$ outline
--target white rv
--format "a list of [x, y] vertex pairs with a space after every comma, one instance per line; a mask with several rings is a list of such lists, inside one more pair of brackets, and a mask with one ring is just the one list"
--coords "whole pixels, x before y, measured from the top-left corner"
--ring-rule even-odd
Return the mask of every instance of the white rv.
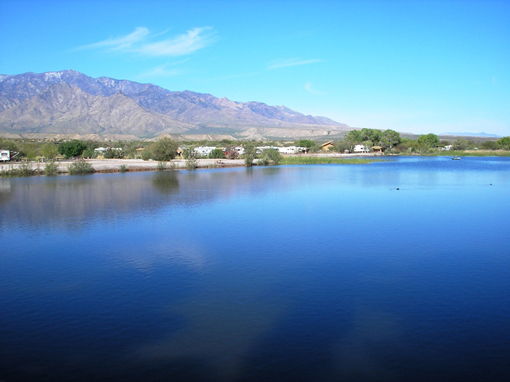
[[7, 162], [5, 161], [10, 161], [10, 151], [8, 150], [0, 150], [0, 161]]

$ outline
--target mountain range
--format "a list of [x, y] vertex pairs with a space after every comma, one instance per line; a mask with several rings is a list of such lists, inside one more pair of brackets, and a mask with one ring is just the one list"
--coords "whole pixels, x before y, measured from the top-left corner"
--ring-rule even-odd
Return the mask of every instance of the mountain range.
[[0, 133], [16, 136], [28, 135], [84, 135], [149, 138], [167, 134], [189, 137], [216, 136], [243, 138], [289, 138], [339, 135], [350, 129], [347, 125], [339, 123], [327, 118], [304, 115], [283, 106], [270, 106], [260, 102], [238, 102], [190, 91], [172, 91], [153, 85], [105, 77], [93, 78], [73, 70], [13, 75], [0, 75]]
[[441, 136], [467, 136], [472, 137], [491, 138], [500, 138], [501, 136], [494, 134], [490, 134], [483, 132], [478, 133], [460, 132], [451, 132], [447, 133], [442, 133], [438, 135]]

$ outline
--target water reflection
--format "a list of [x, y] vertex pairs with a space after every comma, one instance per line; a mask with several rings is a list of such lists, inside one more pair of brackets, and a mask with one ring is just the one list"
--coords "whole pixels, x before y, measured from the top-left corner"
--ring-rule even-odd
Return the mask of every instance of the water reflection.
[[0, 177], [0, 204], [4, 204], [10, 202], [12, 199], [14, 192], [13, 186], [8, 180], [2, 179]]
[[175, 193], [175, 191], [179, 189], [179, 178], [176, 172], [171, 171], [169, 172], [164, 172], [158, 173], [152, 177], [152, 184], [154, 188], [158, 191], [163, 194], [170, 194]]
[[[435, 160], [413, 160], [362, 166], [304, 166], [207, 170], [0, 180], [1, 197], [0, 310], [8, 313], [0, 316], [0, 380], [81, 380], [230, 380], [243, 381], [430, 380], [429, 369], [450, 366], [450, 374], [500, 369], [487, 377], [508, 376], [509, 335], [506, 328], [510, 315], [508, 240], [509, 183], [480, 187], [491, 178], [508, 179], [510, 161], [492, 164], [475, 162], [476, 170], [468, 171], [463, 161], [455, 166], [467, 176], [457, 178], [450, 162]], [[396, 182], [406, 185], [398, 193], [391, 185]]]
[[388, 381], [402, 380], [402, 376], [392, 363], [388, 361], [388, 355], [397, 353], [400, 358], [405, 358], [403, 351], [406, 350], [399, 347], [399, 338], [402, 334], [397, 318], [393, 314], [381, 311], [377, 311], [366, 306], [361, 306], [355, 309], [354, 317], [348, 333], [335, 344], [332, 351], [335, 362], [336, 375], [342, 379], [353, 381], [363, 381], [367, 380]]
[[[254, 197], [268, 193], [278, 193], [310, 188], [337, 189], [343, 193], [350, 187], [362, 186], [367, 188], [382, 187], [388, 189], [430, 188], [439, 184], [455, 186], [459, 184], [507, 183], [510, 179], [507, 160], [482, 161], [477, 158], [458, 162], [444, 159], [405, 159], [368, 165], [300, 166], [201, 170], [197, 171], [170, 171], [159, 173], [106, 174], [86, 176], [16, 179], [0, 179], [0, 203], [2, 207], [0, 224], [27, 224], [35, 226], [57, 226], [64, 221], [69, 229], [79, 229], [95, 218], [107, 220], [136, 215], [145, 211], [156, 211], [171, 205], [185, 208], [196, 207], [244, 195]], [[475, 174], [494, 174], [493, 180], [478, 179], [467, 171], [472, 166], [479, 169]], [[470, 174], [466, 179], [463, 174]]]

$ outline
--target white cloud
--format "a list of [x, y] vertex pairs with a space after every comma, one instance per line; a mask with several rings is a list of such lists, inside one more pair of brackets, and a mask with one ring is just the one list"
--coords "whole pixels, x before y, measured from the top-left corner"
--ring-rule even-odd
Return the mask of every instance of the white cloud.
[[323, 62], [325, 60], [319, 59], [312, 59], [304, 60], [297, 58], [293, 58], [295, 59], [282, 60], [274, 61], [266, 68], [269, 70], [278, 69], [282, 68], [287, 67], [297, 66]]
[[185, 33], [171, 38], [154, 41], [155, 38], [163, 34], [152, 34], [146, 27], [137, 27], [133, 32], [125, 36], [111, 38], [95, 43], [80, 47], [77, 49], [105, 49], [111, 51], [125, 53], [133, 53], [148, 56], [161, 57], [159, 56], [174, 57], [188, 55], [211, 44], [216, 41], [216, 31], [211, 27], [199, 27], [191, 29]]
[[162, 77], [171, 77], [184, 74], [186, 70], [171, 68], [168, 66], [174, 66], [169, 64], [163, 64], [143, 72], [137, 77], [141, 79], [145, 78]]
[[317, 90], [312, 87], [313, 84], [307, 81], [304, 86], [305, 90], [306, 90], [310, 93], [316, 95], [323, 95], [324, 93]]

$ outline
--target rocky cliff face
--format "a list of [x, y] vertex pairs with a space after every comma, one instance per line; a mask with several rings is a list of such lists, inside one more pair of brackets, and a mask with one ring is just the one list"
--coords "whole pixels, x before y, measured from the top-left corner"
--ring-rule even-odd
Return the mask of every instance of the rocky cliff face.
[[307, 116], [282, 106], [271, 106], [258, 102], [243, 103], [189, 91], [173, 92], [151, 84], [142, 84], [130, 81], [102, 77], [95, 79], [73, 70], [44, 73], [39, 74], [29, 73], [11, 76], [0, 75], [0, 132], [9, 133], [76, 134], [119, 134], [149, 137], [165, 134], [193, 134], [208, 129], [228, 128], [232, 132], [240, 132], [255, 128], [270, 128], [273, 135], [278, 128], [286, 130], [284, 136], [288, 136], [290, 131], [295, 131], [298, 137], [302, 131], [320, 130], [322, 135], [326, 132], [337, 132], [347, 129], [347, 125], [341, 124], [324, 117]]

